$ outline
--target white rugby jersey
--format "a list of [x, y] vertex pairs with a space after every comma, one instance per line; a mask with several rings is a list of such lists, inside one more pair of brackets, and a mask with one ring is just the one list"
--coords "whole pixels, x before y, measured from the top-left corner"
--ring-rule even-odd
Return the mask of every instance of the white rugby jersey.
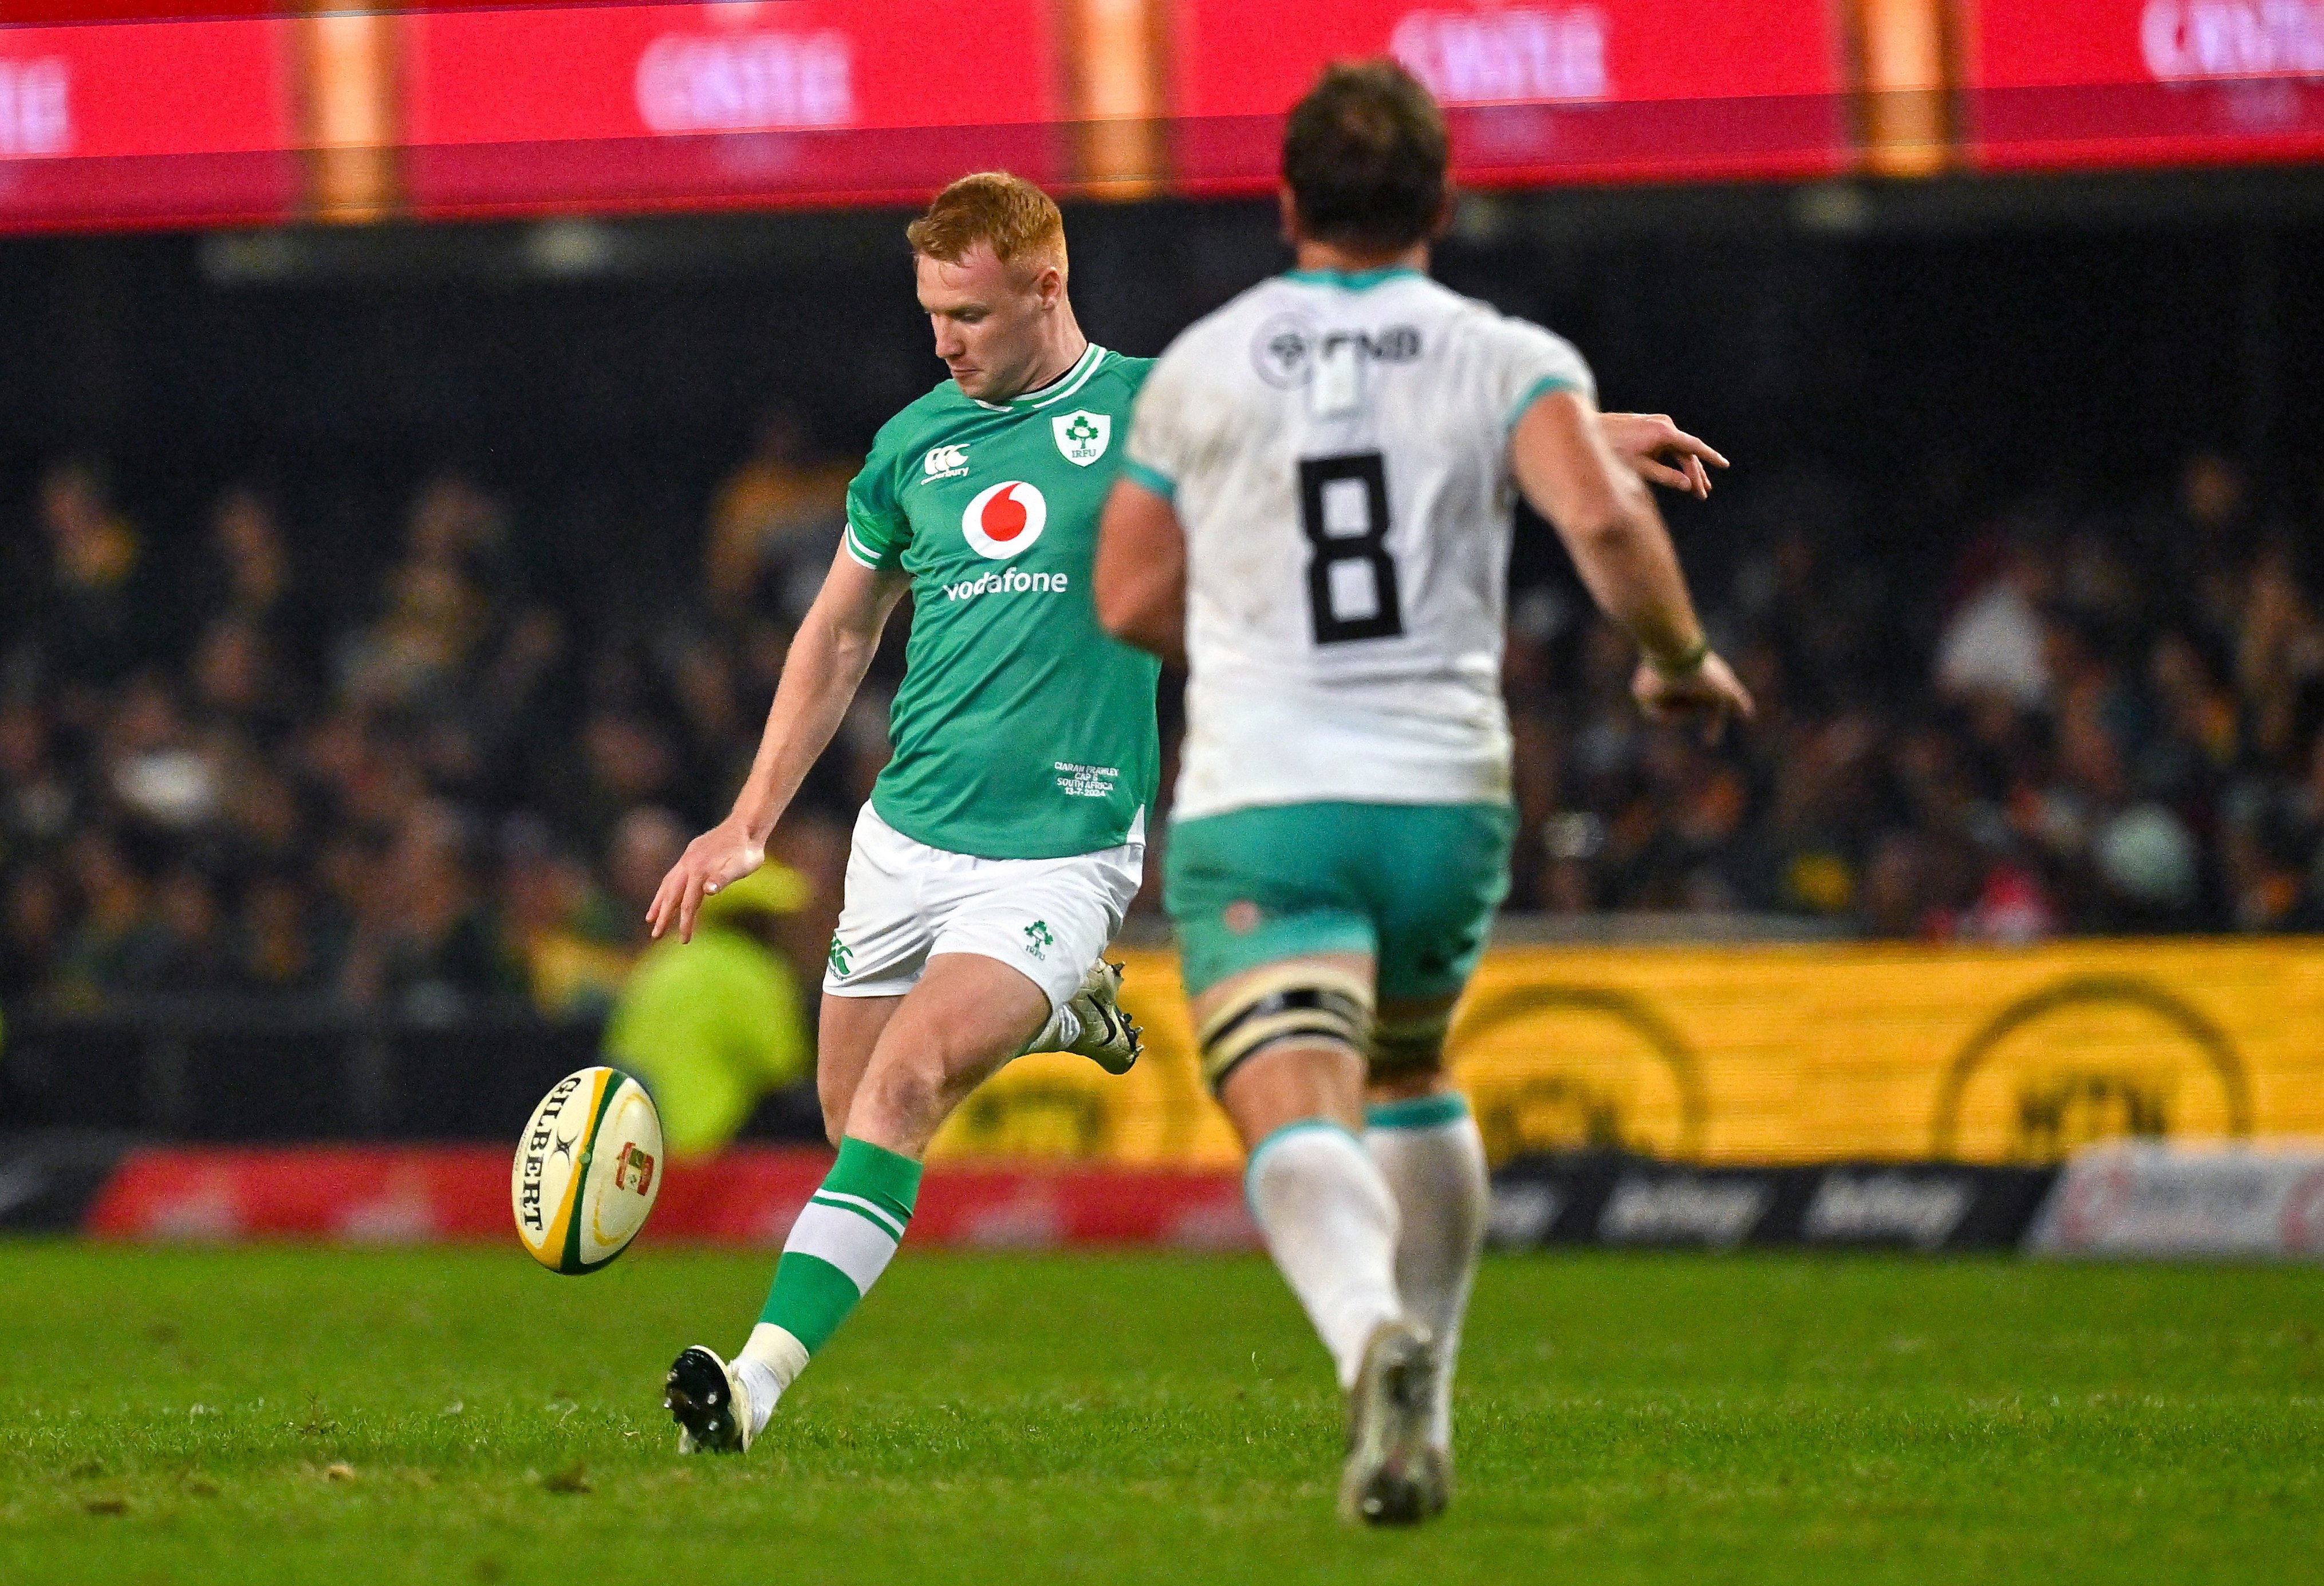
[[1297, 272], [1263, 282], [1182, 333], [1152, 370], [1136, 406], [1125, 467], [1133, 479], [1172, 498], [1187, 542], [1188, 722], [1175, 810], [1183, 817], [1297, 802], [1468, 803], [1509, 798], [1509, 736], [1499, 680], [1515, 488], [1507, 444], [1517, 418], [1546, 391], [1595, 392], [1585, 361], [1561, 337], [1455, 293], [1413, 270], [1348, 273]]

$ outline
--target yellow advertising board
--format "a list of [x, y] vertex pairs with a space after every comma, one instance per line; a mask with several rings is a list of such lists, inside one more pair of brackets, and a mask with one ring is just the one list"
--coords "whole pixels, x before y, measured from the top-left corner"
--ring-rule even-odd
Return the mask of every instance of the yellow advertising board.
[[[1674, 947], [1500, 947], [1487, 955], [1455, 1021], [1450, 1052], [1496, 1161], [1526, 1151], [1607, 1147], [1706, 1163], [1949, 1158], [1993, 1163], [2054, 1162], [2083, 1142], [2116, 1136], [2236, 1137], [2324, 1133], [2324, 942], [2289, 938], [2255, 941], [2078, 942], [2018, 950], [1855, 945]], [[1222, 1168], [1240, 1160], [1235, 1138], [1202, 1085], [1173, 954], [1130, 951], [1126, 1002], [1147, 1030], [1148, 1054], [1128, 1077], [1111, 1080], [1084, 1060], [1055, 1055], [1019, 1059], [978, 1093], [937, 1138], [936, 1156], [1066, 1157]]]

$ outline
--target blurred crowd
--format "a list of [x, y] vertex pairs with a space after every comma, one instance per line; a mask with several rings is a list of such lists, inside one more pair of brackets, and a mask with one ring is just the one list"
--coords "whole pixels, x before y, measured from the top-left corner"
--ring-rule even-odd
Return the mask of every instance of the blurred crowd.
[[[802, 459], [796, 429], [777, 422], [714, 503], [700, 603], [683, 610], [641, 596], [619, 622], [592, 623], [526, 586], [515, 525], [502, 500], [457, 472], [419, 483], [376, 587], [340, 600], [265, 496], [237, 488], [210, 504], [205, 531], [183, 548], [157, 544], [121, 512], [94, 465], [57, 462], [0, 544], [0, 993], [89, 1009], [123, 996], [250, 993], [324, 998], [423, 1019], [521, 1001], [558, 1017], [602, 1015], [647, 944], [643, 917], [660, 879], [696, 830], [719, 816], [748, 765], [793, 626], [835, 539], [848, 468]], [[772, 849], [807, 881], [808, 903], [786, 914], [777, 944], [804, 985], [819, 982], [853, 811], [886, 757], [883, 685], [872, 686]]]
[[[1985, 521], [1929, 519], [1929, 499], [1866, 513], [1829, 477], [1794, 478], [1742, 521], [1725, 577], [1696, 581], [1711, 632], [1759, 701], [1759, 721], [1720, 747], [1641, 724], [1625, 697], [1628, 649], [1554, 579], [1517, 593], [1508, 670], [1524, 822], [1515, 905], [1559, 912], [1600, 909], [1739, 910], [1819, 917], [1864, 937], [2014, 944], [2073, 934], [2310, 931], [2324, 927], [2324, 626], [2317, 605], [2316, 525], [2258, 511], [2249, 479], [2225, 456], [2188, 456], [2171, 486], [2131, 505], [2095, 503], [2061, 487]], [[1886, 536], [1867, 532], [1866, 518], [1891, 520]]]
[[[721, 815], [746, 768], [792, 632], [836, 545], [849, 465], [820, 456], [779, 415], [710, 502], [692, 598], [576, 609], [527, 586], [521, 537], [548, 531], [457, 472], [416, 482], [382, 576], [350, 597], [263, 493], [236, 488], [209, 504], [202, 535], [166, 546], [124, 513], [95, 463], [56, 461], [28, 503], [0, 503], [0, 997], [94, 1008], [126, 995], [302, 995], [434, 1019], [500, 1000], [561, 1016], [603, 1013], [642, 948], [646, 903], [691, 833]], [[2017, 943], [2074, 932], [2292, 931], [2324, 928], [2324, 627], [2305, 553], [2316, 528], [2256, 512], [2248, 480], [2224, 457], [2194, 456], [2170, 489], [2130, 508], [2044, 497], [1889, 557], [1868, 549], [1832, 488], [1806, 480], [1738, 515], [1696, 583], [1713, 633], [1760, 700], [1759, 722], [1718, 744], [1641, 723], [1626, 693], [1632, 656], [1537, 536], [1515, 580], [1508, 669], [1522, 818], [1510, 908], [1537, 912], [1707, 911], [1805, 916], [1868, 937]], [[854, 811], [886, 758], [885, 709], [902, 660], [899, 632], [774, 846], [807, 886], [775, 942], [806, 990], [817, 983]]]

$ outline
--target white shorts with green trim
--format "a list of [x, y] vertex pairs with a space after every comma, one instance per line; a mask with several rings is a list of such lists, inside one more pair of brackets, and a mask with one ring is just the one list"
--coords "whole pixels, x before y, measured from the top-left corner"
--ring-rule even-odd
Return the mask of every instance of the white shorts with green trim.
[[1039, 986], [1054, 1010], [1070, 998], [1119, 929], [1141, 882], [1144, 850], [1142, 815], [1128, 844], [1091, 853], [1050, 859], [989, 859], [954, 853], [923, 844], [889, 826], [867, 802], [858, 817], [846, 873], [844, 898], [824, 983], [826, 994], [852, 997], [900, 996], [918, 983], [930, 957], [947, 953], [973, 953], [1010, 965]]

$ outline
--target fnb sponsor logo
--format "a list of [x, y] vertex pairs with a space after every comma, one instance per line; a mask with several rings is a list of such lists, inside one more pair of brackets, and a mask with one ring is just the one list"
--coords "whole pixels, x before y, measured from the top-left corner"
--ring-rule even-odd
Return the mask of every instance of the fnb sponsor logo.
[[26, 60], [0, 60], [0, 158], [48, 157], [69, 153], [72, 143], [69, 65], [63, 59], [47, 58]]
[[2141, 46], [2146, 67], [2158, 80], [2165, 81], [2247, 77], [2324, 76], [2324, 0], [2149, 0], [2141, 17]]
[[1560, 11], [1524, 8], [1461, 11], [1417, 10], [1405, 14], [1391, 33], [1390, 51], [1443, 103], [1458, 105], [1600, 100], [1611, 92], [1606, 62], [1609, 24], [1601, 11], [1584, 7]]
[[724, 36], [665, 34], [649, 45], [638, 61], [635, 88], [639, 115], [652, 132], [668, 134], [753, 132], [851, 126], [857, 120], [851, 48], [847, 36], [828, 30], [809, 34], [760, 32]]
[[1322, 338], [1322, 355], [1328, 359], [1351, 346], [1360, 356], [1371, 361], [1397, 363], [1417, 360], [1422, 346], [1420, 330], [1412, 326], [1392, 326], [1376, 335], [1361, 329], [1330, 332]]

